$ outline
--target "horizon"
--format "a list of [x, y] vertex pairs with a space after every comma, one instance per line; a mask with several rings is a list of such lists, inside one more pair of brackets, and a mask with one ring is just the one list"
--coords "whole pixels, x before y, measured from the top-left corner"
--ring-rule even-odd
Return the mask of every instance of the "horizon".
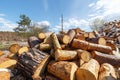
[[39, 0], [35, 1], [25, 0], [26, 1], [22, 0], [18, 1], [14, 0], [11, 1], [1, 0], [0, 7], [0, 31], [13, 31], [13, 28], [17, 27], [17, 23], [16, 22], [20, 20], [19, 16], [22, 14], [24, 14], [29, 17], [32, 21], [33, 22], [35, 22], [42, 26], [42, 25], [46, 25], [50, 26], [50, 31], [52, 31], [57, 32], [61, 30], [61, 24], [60, 17], [61, 19], [61, 14], [63, 14], [64, 24], [63, 22], [64, 28], [64, 30], [67, 30], [72, 28], [76, 28], [78, 27], [82, 29], [82, 30], [89, 31], [91, 30], [89, 25], [91, 22], [93, 20], [97, 18], [103, 19], [107, 21], [119, 20], [120, 18], [120, 4], [119, 6], [120, 0], [86, 0], [88, 1], [82, 0], [45, 0]]

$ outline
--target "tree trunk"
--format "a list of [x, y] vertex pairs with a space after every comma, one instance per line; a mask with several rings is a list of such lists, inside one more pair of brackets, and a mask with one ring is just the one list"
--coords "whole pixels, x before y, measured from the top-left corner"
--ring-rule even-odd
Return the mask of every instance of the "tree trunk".
[[88, 62], [91, 58], [91, 56], [90, 52], [86, 51], [83, 51], [80, 56], [81, 56], [81, 58], [84, 62]]
[[53, 61], [51, 61], [48, 66], [48, 72], [59, 78], [63, 80], [75, 80], [75, 73], [77, 69], [77, 65], [76, 64], [72, 62], [62, 61], [57, 62]]
[[115, 70], [113, 66], [107, 63], [103, 63], [100, 68], [99, 80], [117, 80], [117, 76]]
[[72, 60], [77, 59], [77, 52], [76, 51], [68, 50], [61, 50], [57, 49], [55, 52], [55, 60], [57, 61], [68, 60]]
[[85, 38], [84, 34], [76, 34], [75, 37], [75, 39], [84, 40], [85, 40]]
[[98, 74], [100, 66], [98, 62], [96, 60], [92, 59], [87, 63], [85, 63], [79, 68], [78, 69], [76, 72], [76, 76], [77, 80], [97, 80], [98, 76]]
[[75, 39], [74, 39], [72, 44], [72, 48], [77, 49], [89, 50], [93, 51], [94, 50], [106, 53], [111, 54], [112, 54], [112, 50], [111, 47], [97, 44], [91, 43], [90, 43], [86, 41]]
[[96, 38], [93, 32], [89, 32], [89, 36], [87, 37], [92, 38]]
[[19, 56], [17, 65], [17, 69], [22, 71], [22, 74], [25, 75], [27, 76], [25, 77], [30, 77], [31, 78], [32, 77], [34, 79], [41, 79], [42, 76], [45, 70], [45, 68], [47, 64], [49, 59], [49, 55], [48, 54], [43, 52], [36, 49], [30, 49], [27, 53], [25, 52]]
[[114, 66], [115, 67], [120, 67], [120, 57], [113, 55], [105, 54], [100, 52], [94, 51], [92, 53], [92, 57], [97, 60], [100, 64], [107, 63], [108, 63]]

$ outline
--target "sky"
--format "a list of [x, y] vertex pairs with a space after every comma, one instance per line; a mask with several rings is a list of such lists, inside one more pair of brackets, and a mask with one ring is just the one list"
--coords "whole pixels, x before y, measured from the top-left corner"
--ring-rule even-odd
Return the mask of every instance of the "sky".
[[64, 28], [64, 30], [68, 30], [69, 29], [78, 27], [84, 30], [89, 31], [91, 30], [89, 25], [91, 22], [92, 21], [97, 18], [104, 19], [107, 21], [115, 20], [116, 19], [120, 19], [120, 0], [1, 0], [0, 3], [0, 31], [13, 31], [14, 28], [18, 26], [18, 25], [16, 22], [20, 20], [19, 16], [22, 14], [24, 14], [28, 16], [32, 21], [33, 23], [35, 22], [39, 24], [40, 25], [45, 25], [50, 26], [50, 29], [48, 30], [52, 31], [57, 32], [61, 30], [61, 23], [60, 18], [61, 20], [61, 14], [63, 14], [63, 18], [64, 24], [63, 22]]

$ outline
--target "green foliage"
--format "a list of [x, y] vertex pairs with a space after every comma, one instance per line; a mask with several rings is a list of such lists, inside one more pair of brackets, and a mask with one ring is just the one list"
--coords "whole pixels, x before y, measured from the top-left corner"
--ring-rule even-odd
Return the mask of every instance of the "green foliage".
[[102, 19], [96, 18], [98, 19], [93, 20], [90, 24], [90, 26], [92, 30], [101, 30], [105, 23], [106, 22]]
[[24, 15], [20, 15], [20, 20], [16, 23], [18, 23], [18, 27], [14, 28], [13, 30], [16, 32], [26, 32], [29, 28], [31, 22], [30, 18], [23, 14]]

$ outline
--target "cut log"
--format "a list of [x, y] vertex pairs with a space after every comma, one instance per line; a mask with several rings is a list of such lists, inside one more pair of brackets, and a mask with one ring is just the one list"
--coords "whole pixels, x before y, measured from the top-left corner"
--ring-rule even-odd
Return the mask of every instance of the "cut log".
[[91, 43], [90, 43], [86, 41], [75, 39], [74, 39], [72, 43], [72, 48], [77, 49], [89, 50], [93, 51], [94, 50], [106, 53], [111, 54], [112, 54], [112, 50], [111, 47], [97, 44]]
[[115, 44], [111, 42], [109, 42], [107, 41], [106, 45], [111, 47], [113, 51], [114, 49], [115, 51]]
[[91, 58], [91, 56], [90, 52], [86, 51], [83, 51], [81, 54], [81, 58], [84, 62], [88, 62]]
[[39, 45], [41, 41], [36, 37], [34, 36], [32, 36], [28, 38], [28, 43], [31, 49], [32, 48], [38, 48]]
[[6, 68], [13, 69], [15, 66], [17, 62], [16, 60], [10, 59], [5, 61], [1, 63], [0, 64], [0, 68]]
[[41, 50], [49, 50], [53, 48], [52, 44], [48, 44], [40, 43], [39, 48]]
[[69, 43], [70, 44], [75, 36], [76, 34], [76, 32], [75, 31], [71, 29], [71, 30], [68, 31], [67, 34], [70, 38]]
[[10, 60], [10, 59], [5, 57], [4, 59], [4, 57], [0, 57], [0, 64], [8, 60]]
[[72, 60], [77, 59], [77, 52], [72, 50], [61, 50], [57, 49], [55, 52], [55, 60], [57, 61], [68, 60]]
[[15, 54], [16, 53], [17, 53], [20, 48], [20, 45], [18, 44], [12, 44], [9, 48], [9, 50], [10, 52]]
[[10, 73], [5, 71], [0, 71], [0, 80], [10, 80]]
[[114, 66], [115, 67], [120, 67], [120, 57], [113, 55], [105, 54], [100, 52], [94, 51], [92, 53], [92, 57], [97, 60], [100, 64], [107, 63], [108, 63]]
[[25, 52], [28, 52], [29, 48], [27, 46], [23, 46], [25, 47], [22, 47], [19, 49], [17, 54], [20, 55]]
[[117, 80], [117, 77], [116, 72], [113, 66], [107, 63], [103, 63], [100, 68], [100, 70], [99, 79], [97, 80]]
[[81, 59], [80, 60], [80, 64], [79, 62], [80, 67], [86, 62]]
[[53, 46], [55, 50], [60, 49], [62, 49], [59, 42], [57, 37], [55, 33], [53, 33], [52, 35], [51, 33], [52, 43], [53, 41]]
[[86, 41], [93, 43], [102, 45], [106, 45], [106, 40], [102, 37], [98, 37], [100, 38], [87, 38]]
[[100, 37], [100, 35], [98, 31], [96, 30], [93, 31], [93, 32], [95, 36], [96, 37]]
[[83, 60], [81, 61], [87, 62], [91, 59], [91, 55], [90, 52], [83, 50], [80, 49], [76, 50], [79, 58]]
[[44, 40], [46, 37], [47, 36], [43, 33], [40, 33], [39, 32], [38, 37], [40, 40]]
[[85, 38], [88, 38], [89, 37], [89, 33], [85, 32], [84, 35]]
[[84, 40], [85, 40], [85, 38], [84, 34], [76, 34], [75, 37], [75, 39]]
[[88, 37], [91, 38], [96, 38], [93, 32], [89, 32], [89, 33]]
[[57, 36], [59, 41], [64, 44], [68, 44], [70, 39], [71, 38], [67, 35], [62, 34], [58, 35]]
[[44, 39], [43, 43], [46, 44], [52, 44], [52, 39], [50, 35], [49, 35]]
[[76, 76], [77, 80], [97, 80], [98, 78], [98, 74], [100, 66], [98, 62], [96, 60], [92, 59], [87, 63], [85, 63], [79, 68], [78, 69], [76, 72]]
[[21, 54], [18, 58], [17, 69], [21, 71], [23, 75], [27, 75], [25, 76], [31, 78], [32, 76], [32, 79], [41, 79], [44, 72], [47, 64], [49, 60], [49, 56], [50, 57], [48, 54], [38, 50], [39, 49], [31, 49], [27, 52], [25, 52]]
[[77, 69], [77, 65], [76, 64], [72, 62], [62, 61], [57, 62], [53, 61], [51, 61], [48, 65], [48, 72], [59, 78], [63, 80], [75, 80], [75, 73]]

